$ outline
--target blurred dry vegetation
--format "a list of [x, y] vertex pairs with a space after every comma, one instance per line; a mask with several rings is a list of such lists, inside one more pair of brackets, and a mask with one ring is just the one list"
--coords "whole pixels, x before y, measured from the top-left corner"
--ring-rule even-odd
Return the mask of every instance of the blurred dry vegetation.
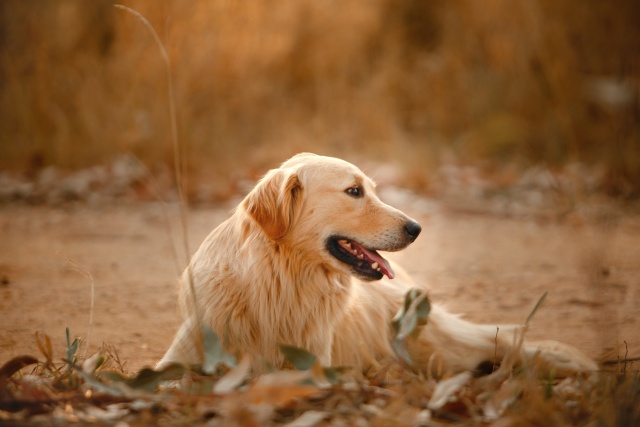
[[[295, 152], [306, 150], [357, 160], [388, 161], [402, 166], [404, 185], [430, 192], [434, 171], [445, 162], [475, 165], [507, 186], [521, 172], [539, 163], [553, 171], [580, 162], [603, 176], [598, 189], [613, 196], [640, 196], [640, 3], [634, 0], [598, 1], [422, 0], [236, 1], [122, 1], [144, 15], [160, 35], [171, 57], [179, 140], [186, 154], [190, 182], [224, 182], [262, 172]], [[0, 169], [30, 176], [49, 164], [70, 170], [106, 163], [123, 153], [133, 153], [155, 172], [172, 164], [168, 93], [164, 64], [150, 34], [135, 17], [115, 8], [110, 0], [76, 0], [40, 1], [4, 0], [0, 3]]]

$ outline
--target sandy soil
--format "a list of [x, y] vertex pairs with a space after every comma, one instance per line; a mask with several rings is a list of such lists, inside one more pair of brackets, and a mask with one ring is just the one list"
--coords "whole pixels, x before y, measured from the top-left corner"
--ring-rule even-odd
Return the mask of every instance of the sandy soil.
[[[114, 345], [130, 371], [155, 363], [167, 348], [180, 321], [176, 308], [176, 277], [187, 262], [181, 236], [177, 209], [169, 207], [168, 218], [159, 204], [147, 203], [104, 208], [81, 205], [59, 208], [6, 205], [0, 207], [0, 364], [13, 356], [24, 354], [39, 356], [34, 333], [42, 330], [52, 338], [56, 357], [63, 358], [66, 326], [72, 335], [84, 337], [90, 355], [105, 342]], [[511, 218], [485, 214], [468, 214], [434, 203], [399, 207], [423, 223], [424, 233], [409, 249], [391, 256], [406, 266], [418, 281], [430, 289], [432, 299], [478, 322], [522, 322], [545, 290], [549, 296], [533, 320], [529, 339], [553, 338], [578, 346], [595, 359], [610, 351], [610, 358], [625, 353], [624, 340], [628, 343], [629, 356], [640, 356], [640, 327], [637, 315], [640, 309], [640, 219], [623, 215], [604, 224], [581, 219], [551, 221], [533, 217]], [[193, 252], [205, 236], [229, 214], [232, 205], [191, 210], [188, 219], [189, 252]], [[89, 339], [92, 281], [95, 289], [93, 322]]]

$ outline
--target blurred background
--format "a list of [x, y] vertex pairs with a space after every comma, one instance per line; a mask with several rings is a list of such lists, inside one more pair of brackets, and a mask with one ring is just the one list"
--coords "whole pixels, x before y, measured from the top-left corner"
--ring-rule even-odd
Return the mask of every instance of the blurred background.
[[[170, 56], [180, 146], [183, 152], [190, 200], [221, 201], [238, 192], [238, 183], [256, 177], [296, 152], [307, 151], [391, 166], [396, 184], [436, 196], [450, 179], [483, 181], [482, 191], [501, 191], [541, 171], [580, 193], [595, 193], [626, 199], [640, 196], [640, 5], [636, 0], [596, 1], [424, 0], [169, 1], [122, 1], [145, 16], [159, 35]], [[133, 177], [151, 174], [161, 186], [171, 187], [173, 180], [169, 97], [165, 64], [150, 32], [135, 16], [115, 8], [110, 0], [74, 0], [42, 1], [3, 0], [0, 4], [0, 170], [4, 199], [14, 199], [47, 181], [71, 176], [81, 170], [92, 173], [67, 185], [76, 193], [118, 176], [119, 170], [134, 170]]]

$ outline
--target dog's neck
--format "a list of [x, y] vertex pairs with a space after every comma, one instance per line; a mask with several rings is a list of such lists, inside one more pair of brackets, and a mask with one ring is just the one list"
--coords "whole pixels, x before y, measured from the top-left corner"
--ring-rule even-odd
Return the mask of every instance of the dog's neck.
[[[294, 238], [284, 238], [275, 242], [265, 235], [260, 226], [245, 215], [238, 215], [237, 211], [235, 217], [231, 219], [235, 227], [235, 235], [240, 237], [237, 241], [236, 258], [242, 258], [254, 265], [247, 271], [257, 268], [261, 271], [263, 277], [276, 280], [265, 280], [265, 284], [278, 283], [280, 287], [289, 287], [293, 288], [303, 286], [307, 287], [307, 292], [311, 292], [321, 295], [332, 294], [349, 289], [352, 280], [351, 276], [334, 268], [315, 253], [302, 251], [290, 243], [299, 239]], [[237, 265], [246, 265], [241, 261]], [[329, 282], [334, 286], [328, 287]], [[243, 274], [243, 270], [237, 273]]]
[[288, 287], [293, 288], [306, 287], [305, 292], [319, 296], [342, 294], [350, 289], [352, 280], [351, 276], [332, 267], [315, 254], [301, 252], [298, 248], [292, 247], [286, 239], [276, 242], [265, 237], [261, 240], [261, 244], [264, 249], [264, 262], [263, 269], [277, 279], [274, 283], [279, 283], [281, 287]]

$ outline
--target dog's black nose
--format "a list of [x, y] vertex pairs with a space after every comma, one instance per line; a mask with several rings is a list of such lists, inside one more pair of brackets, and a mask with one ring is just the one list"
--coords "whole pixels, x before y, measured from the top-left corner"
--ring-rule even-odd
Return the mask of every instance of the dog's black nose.
[[405, 225], [405, 230], [410, 237], [415, 240], [418, 236], [422, 230], [421, 225], [414, 221], [408, 221]]

